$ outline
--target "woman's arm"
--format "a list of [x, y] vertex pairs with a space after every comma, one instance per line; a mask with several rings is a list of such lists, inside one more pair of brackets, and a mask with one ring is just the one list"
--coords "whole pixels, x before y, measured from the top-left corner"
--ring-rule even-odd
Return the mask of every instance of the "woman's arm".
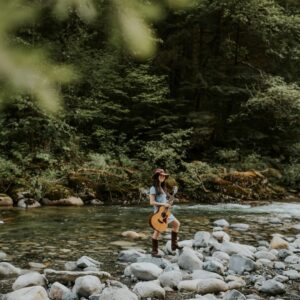
[[150, 194], [150, 205], [155, 206], [163, 206], [168, 207], [171, 206], [167, 203], [163, 203], [157, 202], [155, 200], [155, 196], [154, 194]]

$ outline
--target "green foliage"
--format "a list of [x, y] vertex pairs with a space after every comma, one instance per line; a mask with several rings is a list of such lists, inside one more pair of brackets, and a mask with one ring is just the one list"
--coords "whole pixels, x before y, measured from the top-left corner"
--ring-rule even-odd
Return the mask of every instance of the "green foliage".
[[174, 172], [180, 169], [186, 156], [186, 149], [189, 144], [189, 140], [188, 139], [193, 131], [189, 130], [179, 130], [175, 132], [168, 134], [162, 134], [160, 140], [147, 142], [142, 149], [142, 158], [149, 162], [154, 166], [159, 166], [165, 168], [170, 171]]

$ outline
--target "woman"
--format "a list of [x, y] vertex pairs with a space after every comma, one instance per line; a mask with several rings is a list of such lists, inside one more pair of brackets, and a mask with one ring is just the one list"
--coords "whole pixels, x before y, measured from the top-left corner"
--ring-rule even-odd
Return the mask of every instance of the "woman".
[[[153, 177], [153, 185], [150, 189], [150, 205], [154, 205], [154, 212], [156, 212], [159, 206], [164, 206], [167, 208], [171, 206], [167, 201], [167, 193], [165, 181], [169, 174], [165, 173], [163, 169], [155, 169]], [[182, 249], [182, 247], [179, 247], [177, 241], [177, 236], [179, 231], [180, 223], [174, 216], [172, 213], [168, 219], [168, 224], [172, 224], [171, 243], [171, 248], [173, 252], [177, 249]], [[162, 257], [158, 253], [158, 238], [161, 232], [154, 230], [152, 237], [152, 256], [157, 257]]]

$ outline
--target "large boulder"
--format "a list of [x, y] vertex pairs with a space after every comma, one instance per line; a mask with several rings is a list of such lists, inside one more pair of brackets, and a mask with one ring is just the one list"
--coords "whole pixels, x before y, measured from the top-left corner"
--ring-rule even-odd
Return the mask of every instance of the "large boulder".
[[59, 283], [60, 282], [56, 282], [51, 285], [51, 286], [49, 294], [49, 297], [54, 300], [62, 300], [64, 296], [71, 292], [70, 291], [67, 287]]
[[6, 262], [1, 262], [0, 265], [0, 278], [3, 277], [9, 277], [17, 275], [20, 275], [21, 271], [21, 269], [17, 268], [11, 264]]
[[242, 274], [247, 271], [248, 272], [250, 272], [256, 269], [256, 265], [254, 261], [248, 258], [235, 254], [231, 256], [229, 263], [229, 270], [231, 270], [238, 274]]
[[0, 194], [0, 206], [13, 206], [13, 202], [12, 198], [5, 194]]
[[289, 243], [279, 236], [277, 235], [275, 235], [272, 239], [270, 243], [270, 248], [273, 249], [288, 249], [289, 247]]
[[45, 277], [41, 274], [37, 272], [31, 272], [23, 275], [19, 276], [13, 284], [12, 288], [14, 289], [12, 290], [17, 290], [23, 288], [31, 286], [44, 286], [46, 285], [46, 281]]
[[180, 282], [177, 289], [182, 290], [193, 291], [197, 292], [201, 294], [216, 293], [223, 292], [228, 290], [228, 288], [227, 284], [223, 281], [219, 279], [197, 279], [193, 280], [185, 280]]
[[137, 278], [140, 280], [144, 280], [147, 281], [157, 279], [159, 276], [163, 271], [161, 268], [152, 263], [143, 262], [141, 263], [134, 263], [130, 265], [130, 269], [132, 274]]
[[179, 271], [174, 270], [174, 271], [165, 272], [160, 275], [158, 279], [163, 287], [169, 287], [173, 288], [177, 287], [180, 281], [182, 281], [183, 277], [181, 272]]
[[135, 285], [133, 289], [133, 292], [137, 294], [139, 298], [139, 299], [144, 298], [166, 299], [165, 298], [165, 290], [160, 286], [158, 282], [154, 281], [149, 281], [151, 282], [140, 282]]
[[206, 247], [208, 246], [208, 242], [211, 236], [212, 235], [208, 232], [204, 231], [198, 231], [194, 236], [194, 244], [193, 242], [194, 247]]
[[72, 290], [75, 293], [82, 297], [84, 297], [88, 298], [90, 295], [99, 293], [103, 290], [104, 286], [105, 285], [102, 285], [98, 277], [90, 275], [86, 275], [86, 276], [79, 277], [75, 280], [75, 284]]
[[33, 287], [29, 287], [23, 288], [13, 292], [7, 294], [3, 296], [4, 297], [0, 300], [50, 300], [48, 297], [46, 290], [43, 287], [39, 286], [35, 286]]
[[126, 300], [138, 300], [138, 299], [137, 295], [132, 292], [126, 287], [119, 288], [117, 287], [106, 287], [102, 292], [97, 298], [95, 296], [96, 300], [121, 300], [119, 299]]
[[281, 294], [285, 293], [285, 288], [284, 284], [281, 283], [273, 279], [271, 279], [263, 282], [261, 287], [259, 291], [270, 295], [274, 295]]
[[203, 262], [201, 261], [193, 249], [188, 248], [184, 248], [178, 259], [178, 265], [183, 269], [191, 271], [199, 269], [202, 269]]

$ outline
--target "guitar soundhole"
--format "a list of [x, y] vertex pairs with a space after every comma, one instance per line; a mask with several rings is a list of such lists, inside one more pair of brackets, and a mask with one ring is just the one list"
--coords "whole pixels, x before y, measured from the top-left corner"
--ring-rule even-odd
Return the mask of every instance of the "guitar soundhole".
[[166, 217], [166, 213], [163, 212], [161, 215], [164, 219]]

